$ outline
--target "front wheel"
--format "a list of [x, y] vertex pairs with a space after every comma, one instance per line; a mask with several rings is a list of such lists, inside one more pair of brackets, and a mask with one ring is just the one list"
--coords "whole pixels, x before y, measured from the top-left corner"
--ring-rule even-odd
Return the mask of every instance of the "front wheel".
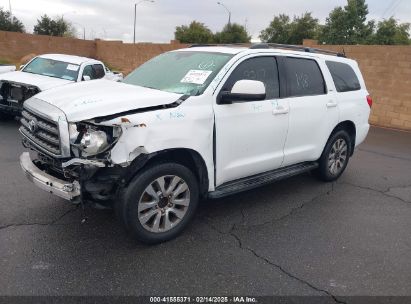
[[121, 218], [129, 232], [137, 239], [143, 242], [152, 244], [167, 241], [174, 238], [181, 233], [193, 217], [199, 200], [199, 194], [197, 178], [187, 167], [174, 163], [157, 164], [151, 167], [134, 178], [123, 194], [119, 212]]
[[337, 180], [342, 174], [345, 170], [348, 164], [351, 153], [351, 141], [350, 137], [346, 131], [340, 130], [333, 134], [328, 141], [320, 159], [319, 160], [319, 167], [316, 171], [317, 175], [321, 180], [329, 182]]

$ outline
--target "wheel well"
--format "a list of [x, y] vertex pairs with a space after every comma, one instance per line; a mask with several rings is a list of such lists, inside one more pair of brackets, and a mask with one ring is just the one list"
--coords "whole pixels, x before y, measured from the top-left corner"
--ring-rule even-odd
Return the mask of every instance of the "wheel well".
[[340, 130], [344, 130], [349, 134], [351, 141], [351, 156], [353, 155], [355, 146], [356, 136], [356, 129], [355, 124], [351, 121], [344, 121], [342, 122], [341, 122], [335, 127], [330, 136], [331, 137], [332, 135]]
[[134, 176], [141, 170], [156, 163], [172, 162], [180, 164], [185, 166], [191, 170], [195, 174], [197, 178], [199, 183], [200, 193], [201, 197], [205, 197], [208, 193], [209, 183], [208, 173], [206, 165], [203, 159], [199, 153], [193, 150], [189, 149], [181, 148], [171, 149], [156, 152], [149, 155], [145, 158], [145, 162], [143, 166], [139, 166], [139, 168], [135, 173], [134, 171]]

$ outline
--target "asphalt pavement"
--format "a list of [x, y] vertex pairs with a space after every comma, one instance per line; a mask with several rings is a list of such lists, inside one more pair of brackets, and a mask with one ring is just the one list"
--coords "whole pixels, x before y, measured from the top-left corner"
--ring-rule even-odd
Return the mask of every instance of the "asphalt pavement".
[[348, 296], [411, 296], [411, 133], [372, 128], [366, 142], [359, 147], [341, 179], [335, 183], [322, 183], [307, 174], [251, 191], [219, 200], [202, 202], [195, 219], [184, 233], [175, 240], [155, 246], [148, 246], [138, 243], [127, 236], [111, 211], [88, 210], [89, 221], [81, 225], [81, 211], [67, 202], [38, 189], [25, 178], [19, 166], [18, 157], [25, 149], [21, 146], [17, 121], [3, 121], [0, 127], [0, 296], [35, 295], [145, 295], [150, 296], [169, 295], [238, 295], [323, 296], [329, 302], [350, 302]]

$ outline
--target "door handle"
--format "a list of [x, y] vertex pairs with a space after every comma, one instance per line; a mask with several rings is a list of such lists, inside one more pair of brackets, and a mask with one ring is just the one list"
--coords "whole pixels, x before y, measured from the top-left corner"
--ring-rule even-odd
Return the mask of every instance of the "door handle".
[[337, 105], [339, 104], [335, 101], [331, 100], [326, 104], [327, 108], [331, 108], [339, 106]]
[[289, 108], [287, 107], [282, 106], [278, 106], [272, 111], [273, 115], [279, 115], [288, 114], [289, 112]]

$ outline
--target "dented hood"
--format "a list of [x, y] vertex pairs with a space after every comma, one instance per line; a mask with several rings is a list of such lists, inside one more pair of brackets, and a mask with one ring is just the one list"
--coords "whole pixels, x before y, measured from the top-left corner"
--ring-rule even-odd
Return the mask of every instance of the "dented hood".
[[35, 74], [24, 72], [18, 71], [6, 73], [0, 75], [0, 81], [7, 81], [24, 84], [37, 87], [42, 91], [61, 86], [67, 84], [74, 83], [73, 81], [57, 78]]
[[59, 108], [65, 113], [69, 122], [74, 122], [112, 115], [123, 112], [157, 106], [170, 104], [176, 101], [182, 95], [127, 84], [105, 80], [96, 80], [92, 81], [78, 83], [68, 86], [56, 88], [45, 92], [40, 93], [34, 98], [42, 100]]

